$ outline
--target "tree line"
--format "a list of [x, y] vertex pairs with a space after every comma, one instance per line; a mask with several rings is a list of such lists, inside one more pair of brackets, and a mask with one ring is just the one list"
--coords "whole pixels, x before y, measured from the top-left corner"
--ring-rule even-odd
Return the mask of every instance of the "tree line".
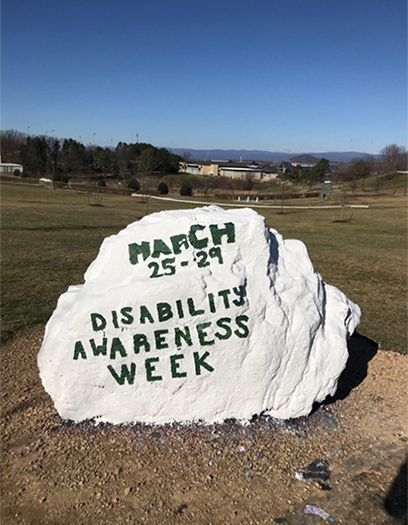
[[[23, 164], [25, 175], [39, 177], [50, 173], [55, 181], [66, 180], [72, 175], [89, 176], [99, 178], [109, 175], [129, 181], [139, 175], [146, 176], [154, 174], [162, 175], [178, 173], [181, 157], [171, 153], [166, 148], [157, 148], [147, 143], [131, 143], [119, 142], [115, 149], [91, 145], [85, 145], [71, 138], [59, 139], [43, 135], [30, 135], [14, 130], [0, 131], [2, 162]], [[285, 170], [281, 177], [285, 181], [312, 185], [324, 181], [329, 173], [331, 178], [338, 182], [360, 180], [375, 175], [385, 174], [391, 179], [397, 171], [407, 171], [407, 152], [405, 147], [391, 144], [383, 148], [378, 156], [370, 155], [347, 164], [341, 163], [332, 170], [328, 159], [323, 158], [313, 168], [305, 169], [299, 166]]]
[[157, 148], [147, 143], [131, 143], [119, 142], [115, 149], [84, 144], [71, 138], [65, 139], [60, 139], [42, 135], [28, 135], [15, 130], [1, 131], [1, 150], [2, 162], [17, 163], [22, 164], [26, 175], [39, 177], [48, 174], [52, 174], [55, 180], [63, 180], [73, 175], [92, 176], [105, 176], [109, 174], [115, 177], [129, 178], [138, 174], [145, 175], [158, 174], [162, 175], [178, 173], [181, 156], [170, 153], [166, 148]]
[[383, 148], [378, 156], [370, 155], [363, 158], [358, 158], [349, 163], [341, 163], [331, 166], [328, 159], [322, 158], [314, 167], [305, 169], [300, 166], [294, 166], [293, 169], [287, 169], [283, 175], [284, 179], [291, 182], [301, 182], [310, 184], [310, 185], [323, 182], [329, 176], [339, 182], [346, 182], [364, 179], [374, 175], [384, 174], [391, 180], [398, 171], [407, 171], [407, 151], [405, 147], [392, 144]]

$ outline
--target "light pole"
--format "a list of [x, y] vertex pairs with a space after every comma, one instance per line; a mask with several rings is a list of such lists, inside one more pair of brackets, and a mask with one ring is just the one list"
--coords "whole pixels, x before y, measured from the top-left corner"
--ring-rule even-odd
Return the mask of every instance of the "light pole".
[[93, 133], [94, 141], [93, 159], [93, 168], [95, 172], [95, 153], [96, 143], [95, 141], [96, 133]]
[[55, 191], [55, 174], [57, 158], [57, 153], [55, 139], [55, 130], [53, 129], [51, 130], [53, 141], [53, 150], [54, 148], [53, 155], [52, 167], [53, 179], [53, 188]]

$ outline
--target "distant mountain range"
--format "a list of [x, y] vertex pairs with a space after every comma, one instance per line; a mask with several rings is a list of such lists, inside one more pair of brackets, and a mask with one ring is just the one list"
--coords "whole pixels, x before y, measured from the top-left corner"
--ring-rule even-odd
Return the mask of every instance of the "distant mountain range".
[[[205, 150], [185, 148], [174, 148], [166, 147], [169, 151], [178, 155], [189, 154], [192, 160], [220, 160], [224, 161], [229, 160], [258, 161], [272, 161], [297, 160], [297, 157], [304, 158], [313, 157], [318, 160], [322, 158], [325, 158], [333, 162], [349, 162], [357, 158], [366, 158], [369, 154], [362, 152], [353, 151], [341, 152], [326, 152], [301, 154], [294, 152], [289, 153], [285, 152], [276, 152], [261, 150], [225, 150], [221, 149], [209, 150]], [[302, 161], [307, 163], [307, 160]], [[298, 162], [302, 162], [300, 159]]]

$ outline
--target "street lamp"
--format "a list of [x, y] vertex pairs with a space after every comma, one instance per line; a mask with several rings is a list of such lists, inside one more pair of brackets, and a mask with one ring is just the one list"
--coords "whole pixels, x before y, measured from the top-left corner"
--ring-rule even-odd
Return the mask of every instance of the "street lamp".
[[95, 172], [95, 146], [96, 142], [95, 141], [96, 133], [93, 133], [94, 141], [93, 159], [93, 168]]
[[53, 154], [54, 156], [52, 162], [51, 160], [52, 165], [53, 181], [53, 188], [55, 191], [55, 175], [57, 160], [57, 153], [55, 139], [55, 130], [53, 129], [51, 130], [53, 141], [53, 146], [54, 150]]

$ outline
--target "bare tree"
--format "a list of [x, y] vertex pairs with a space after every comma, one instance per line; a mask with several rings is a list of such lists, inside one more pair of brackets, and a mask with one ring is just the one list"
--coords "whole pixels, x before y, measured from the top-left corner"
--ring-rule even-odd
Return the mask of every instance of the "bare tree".
[[400, 159], [398, 165], [398, 170], [404, 171], [408, 171], [408, 153], [406, 148], [405, 147], [401, 147], [401, 152]]
[[9, 129], [11, 130], [0, 131], [1, 149], [1, 157], [3, 162], [16, 163], [21, 163], [21, 150], [26, 141], [27, 135], [14, 129]]
[[249, 191], [253, 189], [254, 185], [255, 178], [255, 174], [250, 172], [245, 174], [244, 182], [244, 186], [243, 189]]
[[387, 173], [388, 178], [391, 179], [394, 177], [395, 173], [398, 169], [401, 169], [406, 161], [407, 152], [405, 147], [394, 144], [390, 144], [382, 149], [380, 153], [382, 162], [385, 169]]

